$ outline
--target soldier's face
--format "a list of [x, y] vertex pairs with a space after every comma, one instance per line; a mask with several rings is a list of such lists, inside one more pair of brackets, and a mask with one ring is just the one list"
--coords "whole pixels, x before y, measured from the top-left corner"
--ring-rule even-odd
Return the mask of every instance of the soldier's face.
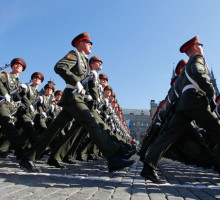
[[200, 44], [195, 44], [196, 49], [199, 54], [204, 55], [204, 50], [202, 45]]
[[61, 94], [57, 94], [56, 97], [56, 101], [59, 101], [61, 99], [62, 95]]
[[82, 52], [83, 50], [86, 55], [87, 55], [91, 54], [92, 46], [90, 42], [82, 41], [81, 42], [82, 48]]
[[23, 71], [23, 67], [20, 63], [16, 63], [12, 66], [12, 70], [14, 74], [19, 74]]
[[38, 77], [34, 77], [32, 81], [33, 81], [33, 85], [35, 86], [39, 86], [41, 84], [42, 80]]
[[53, 93], [53, 89], [51, 88], [46, 88], [45, 92], [46, 96], [49, 96]]
[[104, 94], [105, 98], [109, 98], [111, 94], [111, 90], [104, 90]]
[[101, 84], [103, 88], [106, 87], [107, 83], [107, 80], [105, 79], [100, 79]]
[[91, 69], [97, 71], [97, 72], [101, 70], [102, 68], [102, 62], [100, 61], [96, 61], [91, 64]]
[[109, 98], [109, 103], [112, 103], [114, 99], [113, 95], [112, 97], [111, 95]]

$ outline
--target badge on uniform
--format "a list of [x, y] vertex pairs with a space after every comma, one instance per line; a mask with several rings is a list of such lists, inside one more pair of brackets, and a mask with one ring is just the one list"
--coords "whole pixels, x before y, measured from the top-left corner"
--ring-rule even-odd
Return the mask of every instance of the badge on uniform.
[[71, 59], [73, 58], [73, 54], [69, 53], [70, 54], [67, 54], [66, 58]]
[[204, 59], [202, 58], [198, 58], [197, 61], [198, 62], [202, 64], [204, 64]]

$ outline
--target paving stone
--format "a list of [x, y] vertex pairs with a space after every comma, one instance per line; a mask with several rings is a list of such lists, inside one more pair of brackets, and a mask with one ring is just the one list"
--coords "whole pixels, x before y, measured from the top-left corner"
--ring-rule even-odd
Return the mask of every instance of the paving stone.
[[69, 199], [80, 200], [84, 199], [103, 200], [110, 199], [127, 200], [141, 200], [145, 199], [154, 200], [182, 200], [197, 199], [201, 200], [205, 199], [209, 200], [216, 199], [220, 199], [220, 178], [218, 174], [211, 169], [204, 169], [193, 166], [188, 166], [176, 161], [174, 161], [167, 159], [162, 159], [159, 165], [159, 173], [161, 177], [166, 179], [170, 184], [162, 185], [153, 184], [150, 180], [145, 181], [140, 175], [143, 165], [137, 156], [131, 157], [137, 161], [129, 168], [127, 168], [118, 172], [109, 173], [104, 159], [92, 162], [81, 162], [71, 165], [66, 165], [68, 169], [62, 170], [51, 167], [46, 164], [48, 157], [45, 157], [36, 164], [42, 169], [43, 173], [39, 174], [24, 173], [22, 169], [18, 167], [18, 164], [13, 155], [9, 155], [9, 159], [1, 160], [0, 165], [0, 200], [23, 199], [42, 199], [47, 200], [52, 199], [56, 200]]

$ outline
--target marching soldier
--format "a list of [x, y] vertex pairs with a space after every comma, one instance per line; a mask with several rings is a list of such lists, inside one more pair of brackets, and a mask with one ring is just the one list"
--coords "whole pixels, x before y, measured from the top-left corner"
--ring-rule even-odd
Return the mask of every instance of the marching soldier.
[[[108, 160], [109, 171], [113, 171], [118, 170], [131, 165], [135, 162], [131, 160], [123, 159], [123, 153], [120, 149], [120, 146], [113, 142], [107, 133], [103, 129], [96, 120], [91, 113], [84, 99], [84, 92], [87, 88], [83, 86], [82, 81], [90, 74], [90, 70], [88, 66], [88, 60], [87, 56], [91, 53], [92, 46], [92, 42], [90, 40], [90, 34], [86, 32], [79, 35], [73, 39], [72, 44], [79, 51], [71, 51], [55, 65], [55, 72], [63, 78], [67, 84], [60, 101], [60, 105], [64, 108], [62, 110], [48, 128], [39, 139], [37, 144], [30, 152], [27, 159], [23, 159], [20, 163], [21, 166], [26, 168], [29, 172], [40, 171], [36, 167], [31, 160], [34, 161], [40, 158], [41, 154], [45, 151], [46, 147], [50, 144], [53, 139], [64, 127], [64, 126], [74, 118], [79, 124], [89, 132], [90, 136], [102, 153], [104, 157]], [[93, 74], [93, 79], [88, 83], [88, 87], [91, 91], [91, 95], [96, 101], [98, 97], [96, 90], [93, 90], [96, 82], [97, 78], [95, 74]]]
[[[216, 144], [220, 144], [220, 123], [217, 117], [216, 113], [212, 112], [215, 110], [216, 106], [213, 99], [215, 91], [208, 77], [209, 72], [205, 61], [203, 49], [203, 45], [199, 42], [198, 35], [181, 46], [180, 51], [181, 53], [185, 53], [190, 58], [186, 66], [185, 65], [184, 73], [181, 74], [181, 91], [182, 93], [178, 101], [176, 106], [176, 110], [168, 126], [169, 128], [161, 133], [152, 146], [149, 153], [144, 160], [144, 167], [141, 174], [144, 178], [149, 179], [156, 183], [165, 183], [165, 181], [160, 179], [157, 174], [155, 170], [159, 161], [161, 157], [164, 153], [181, 135], [192, 120], [194, 120], [200, 124], [202, 128], [206, 129], [209, 133]], [[208, 97], [209, 101], [206, 101]]]
[[12, 73], [6, 72], [2, 72], [0, 78], [0, 94], [3, 99], [1, 100], [0, 111], [0, 124], [2, 128], [3, 135], [7, 138], [12, 146], [15, 150], [15, 154], [19, 157], [23, 157], [23, 153], [22, 148], [24, 146], [25, 142], [18, 132], [14, 125], [11, 115], [14, 108], [13, 107], [13, 102], [15, 102], [20, 101], [23, 96], [24, 96], [27, 89], [26, 85], [21, 83], [18, 78], [21, 73], [26, 69], [26, 62], [21, 58], [14, 58], [11, 62]]
[[48, 117], [50, 112], [53, 112], [54, 108], [53, 104], [52, 106], [52, 100], [54, 99], [51, 99], [51, 95], [54, 93], [55, 89], [54, 85], [50, 83], [48, 83], [44, 86], [45, 94], [41, 96], [42, 98], [42, 102], [38, 104], [37, 105], [38, 114], [36, 115], [35, 122], [35, 126], [37, 131], [39, 135], [47, 129], [48, 123], [47, 125]]
[[36, 114], [37, 104], [40, 103], [40, 99], [39, 98], [37, 89], [39, 86], [44, 80], [44, 75], [40, 72], [36, 72], [31, 75], [32, 85], [28, 85], [26, 95], [22, 98], [21, 103], [22, 101], [22, 106], [20, 106], [17, 112], [17, 121], [16, 126], [17, 128], [20, 127], [23, 129], [22, 135], [26, 138], [31, 145], [35, 144], [37, 141], [38, 136], [34, 127], [33, 122], [34, 119]]

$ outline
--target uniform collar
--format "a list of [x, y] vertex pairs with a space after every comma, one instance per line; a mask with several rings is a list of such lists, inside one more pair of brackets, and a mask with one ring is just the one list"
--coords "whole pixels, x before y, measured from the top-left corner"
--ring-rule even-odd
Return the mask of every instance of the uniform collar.
[[81, 51], [81, 53], [82, 53], [84, 57], [88, 59], [88, 55], [85, 54], [84, 51]]

